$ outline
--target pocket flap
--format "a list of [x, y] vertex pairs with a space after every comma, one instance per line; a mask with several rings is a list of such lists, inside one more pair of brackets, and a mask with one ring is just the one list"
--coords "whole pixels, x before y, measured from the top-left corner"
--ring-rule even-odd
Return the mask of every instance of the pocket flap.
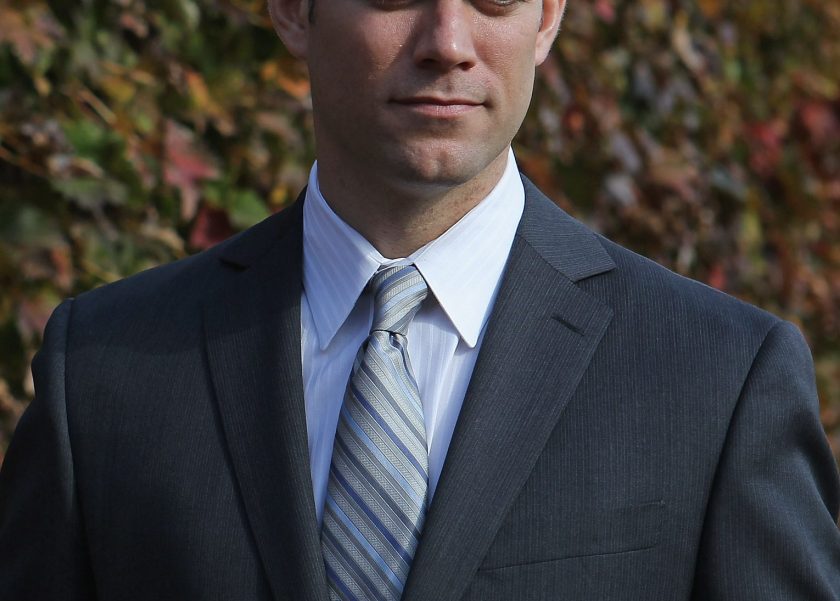
[[517, 525], [517, 529], [505, 528], [501, 530], [481, 568], [485, 570], [583, 556], [612, 554], [649, 548], [658, 544], [665, 517], [666, 505], [662, 500], [639, 505], [602, 509], [583, 509], [556, 513], [548, 521], [544, 512], [537, 520], [529, 521], [527, 516], [518, 516], [513, 520]]

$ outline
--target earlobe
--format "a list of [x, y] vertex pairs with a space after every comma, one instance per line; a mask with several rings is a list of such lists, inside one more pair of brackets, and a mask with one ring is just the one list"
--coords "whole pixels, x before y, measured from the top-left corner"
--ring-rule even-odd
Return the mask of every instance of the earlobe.
[[283, 43], [292, 55], [300, 59], [305, 60], [307, 56], [309, 21], [309, 7], [311, 0], [267, 0], [268, 8], [274, 28]]

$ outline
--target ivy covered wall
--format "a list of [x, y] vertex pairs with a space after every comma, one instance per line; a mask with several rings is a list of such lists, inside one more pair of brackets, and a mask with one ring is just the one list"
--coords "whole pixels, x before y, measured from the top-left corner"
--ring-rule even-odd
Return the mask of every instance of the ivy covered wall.
[[[761, 306], [799, 324], [815, 354], [823, 421], [840, 458], [840, 66], [840, 3], [821, 0], [571, 0], [555, 52], [539, 73], [532, 109], [515, 144], [521, 167], [565, 208], [610, 237], [676, 270]], [[304, 184], [314, 154], [306, 73], [278, 43], [261, 0], [5, 0], [0, 6], [0, 458], [19, 415], [33, 394], [29, 365], [50, 312], [61, 299], [146, 268], [202, 250], [290, 203]]]

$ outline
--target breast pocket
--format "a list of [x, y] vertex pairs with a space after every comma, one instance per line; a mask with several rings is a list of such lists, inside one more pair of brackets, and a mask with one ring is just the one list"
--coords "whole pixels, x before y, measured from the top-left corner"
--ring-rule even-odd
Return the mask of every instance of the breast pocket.
[[532, 509], [520, 506], [509, 516], [499, 532], [479, 570], [485, 571], [579, 557], [618, 554], [649, 549], [657, 545], [666, 517], [666, 504], [662, 501], [653, 501], [637, 505], [595, 509], [558, 510], [537, 506]]
[[665, 502], [655, 501], [636, 505], [609, 508], [551, 512], [542, 505], [530, 512], [521, 505], [507, 519], [461, 601], [631, 601], [672, 598], [665, 591], [670, 581], [666, 568], [668, 561], [658, 544], [667, 519]]

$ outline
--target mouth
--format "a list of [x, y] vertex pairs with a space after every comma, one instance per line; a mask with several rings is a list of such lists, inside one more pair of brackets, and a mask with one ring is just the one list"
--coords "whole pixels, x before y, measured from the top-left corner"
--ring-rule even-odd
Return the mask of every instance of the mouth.
[[427, 96], [411, 96], [409, 97], [400, 97], [393, 99], [392, 103], [410, 112], [427, 116], [443, 118], [460, 116], [482, 107], [483, 103], [470, 98]]

